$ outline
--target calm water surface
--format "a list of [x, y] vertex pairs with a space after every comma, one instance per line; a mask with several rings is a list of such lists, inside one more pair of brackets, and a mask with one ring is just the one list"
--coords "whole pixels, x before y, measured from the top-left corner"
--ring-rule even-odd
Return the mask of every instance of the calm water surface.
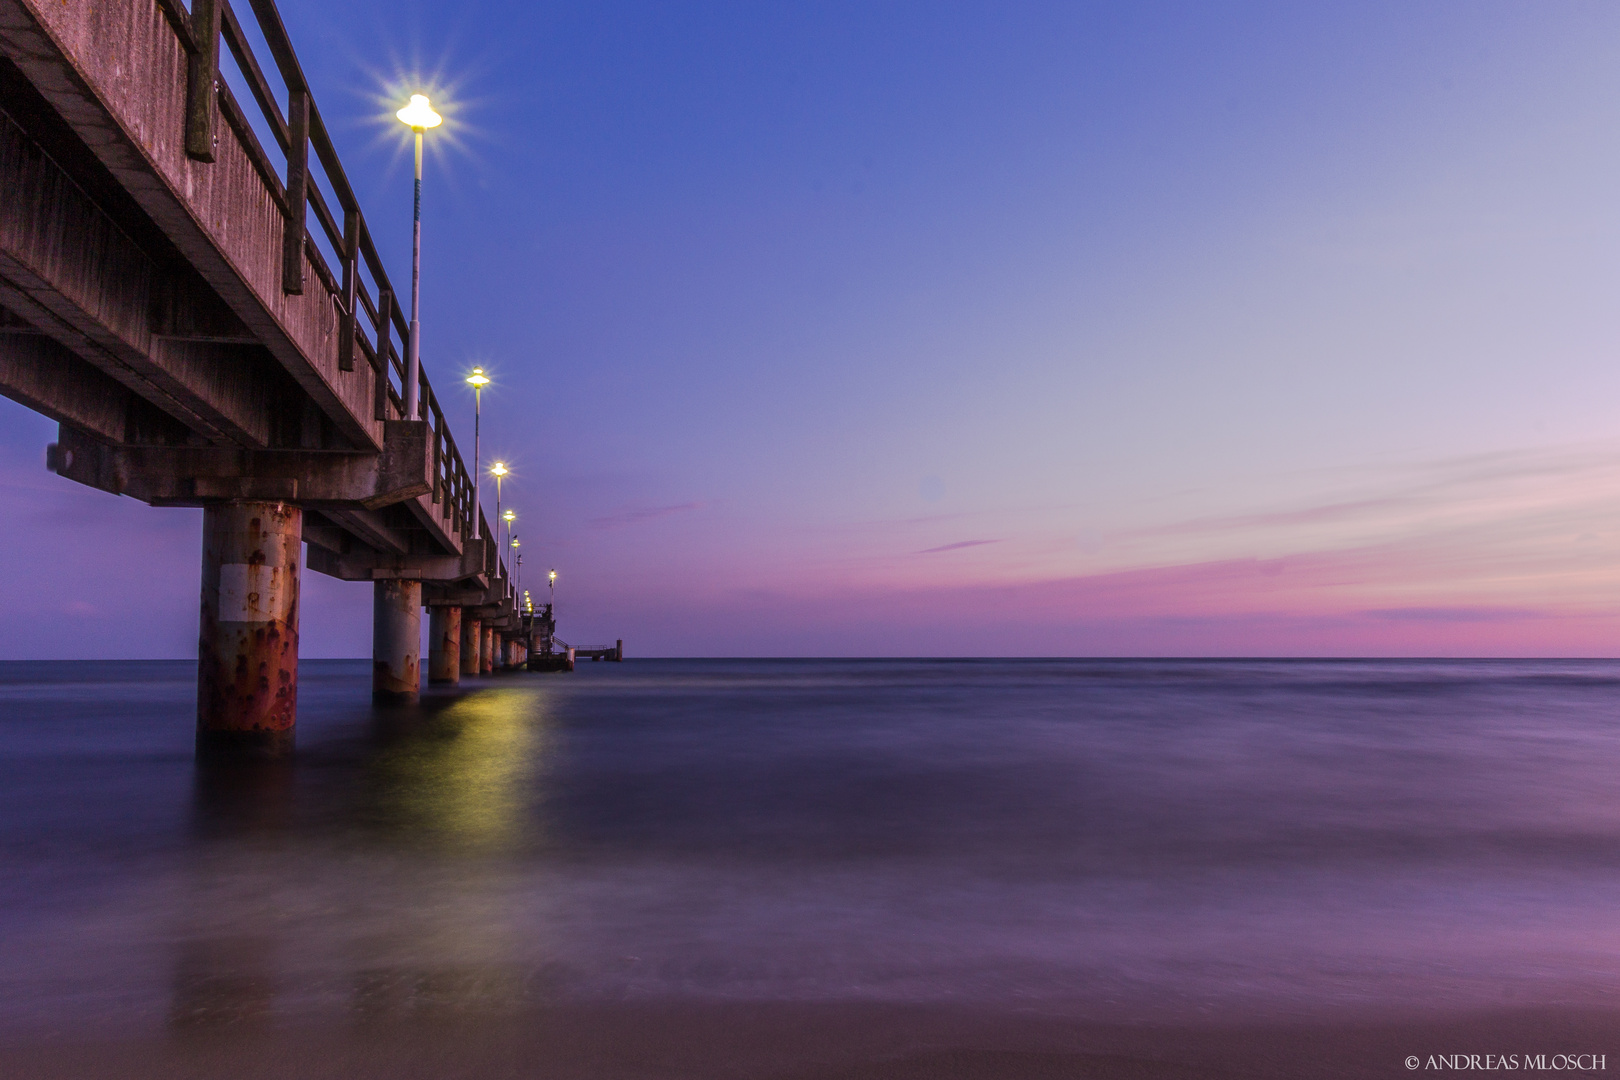
[[192, 760], [194, 669], [190, 663], [0, 663], [0, 1024], [10, 1030], [123, 1030], [249, 1015], [316, 1018], [437, 1005], [492, 1013], [555, 1000], [687, 999], [997, 1003], [1103, 1019], [1614, 1003], [1620, 971], [1620, 662], [638, 661], [584, 665], [573, 675], [495, 677], [425, 697], [420, 709], [372, 710], [366, 661], [303, 664], [298, 759], [288, 768], [199, 773]]

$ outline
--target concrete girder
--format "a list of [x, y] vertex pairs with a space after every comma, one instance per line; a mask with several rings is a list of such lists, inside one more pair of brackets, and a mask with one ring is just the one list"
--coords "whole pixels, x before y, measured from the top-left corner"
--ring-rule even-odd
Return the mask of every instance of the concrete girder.
[[[382, 520], [376, 512], [366, 510], [328, 509], [323, 512], [333, 524], [359, 540], [371, 550], [373, 559], [402, 554], [410, 550], [409, 538]], [[338, 554], [350, 554], [341, 548], [336, 549]], [[328, 576], [342, 576], [335, 573]], [[358, 581], [365, 578], [352, 578]], [[319, 572], [330, 573], [323, 569]], [[350, 552], [354, 549], [351, 543]]]
[[487, 579], [480, 577], [464, 582], [452, 583], [448, 585], [430, 586], [424, 591], [424, 602], [427, 607], [451, 606], [473, 610], [485, 605], [488, 600]]
[[[436, 545], [450, 552], [461, 553], [467, 550], [476, 550], [476, 542], [469, 540], [465, 544], [452, 517], [447, 517], [448, 509], [444, 503], [435, 503], [431, 494], [416, 498], [405, 505], [418, 524], [431, 538]], [[493, 544], [488, 547], [487, 560], [493, 560]]]
[[373, 509], [400, 503], [432, 489], [430, 432], [425, 421], [388, 421], [383, 454], [346, 454], [234, 450], [209, 448], [125, 446], [105, 444], [65, 426], [50, 454], [53, 471], [91, 487], [161, 505], [203, 505], [216, 501], [238, 499], [287, 502], [319, 509], [343, 510], [356, 506]]
[[[426, 582], [456, 583], [473, 581], [482, 578], [484, 565], [479, 545], [470, 545], [458, 555], [435, 555], [412, 552], [405, 548], [387, 549], [372, 543], [372, 550], [347, 552], [328, 550], [310, 551], [309, 569], [343, 580], [411, 579]], [[343, 515], [327, 512], [343, 528], [349, 527]], [[474, 596], [473, 603], [482, 603], [486, 594], [480, 590]]]
[[125, 441], [129, 432], [132, 409], [156, 415], [173, 425], [170, 431], [184, 439], [187, 429], [105, 374], [84, 361], [55, 340], [40, 333], [25, 333], [10, 329], [0, 331], [0, 393], [61, 423], [72, 425], [114, 443]]
[[165, 273], [11, 118], [0, 112], [0, 189], [6, 192], [7, 212], [0, 216], [0, 302], [114, 380], [158, 407], [211, 443], [262, 448], [272, 444], [272, 413], [291, 386], [279, 386], [266, 366], [273, 363], [260, 347], [152, 334], [152, 312], [162, 296], [172, 296], [178, 288], [164, 284]]

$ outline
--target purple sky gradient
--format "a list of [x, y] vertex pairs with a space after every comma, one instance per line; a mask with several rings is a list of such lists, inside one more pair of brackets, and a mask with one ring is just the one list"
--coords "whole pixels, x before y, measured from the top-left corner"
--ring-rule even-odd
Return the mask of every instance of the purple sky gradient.
[[[485, 395], [485, 456], [506, 458], [530, 581], [557, 567], [564, 638], [586, 646], [624, 638], [631, 655], [1315, 654], [1614, 655], [1620, 651], [1620, 145], [1620, 10], [1599, 4], [804, 4], [324, 4], [282, 0], [283, 15], [395, 277], [408, 267], [410, 167], [383, 96], [407, 83], [443, 88], [448, 124], [430, 152], [424, 211], [424, 360], [470, 443], [471, 403], [454, 386], [475, 362], [496, 379]], [[0, 401], [1, 657], [191, 656], [195, 637], [200, 517], [77, 488], [42, 469], [52, 424]], [[304, 656], [369, 654], [370, 587], [305, 575]]]

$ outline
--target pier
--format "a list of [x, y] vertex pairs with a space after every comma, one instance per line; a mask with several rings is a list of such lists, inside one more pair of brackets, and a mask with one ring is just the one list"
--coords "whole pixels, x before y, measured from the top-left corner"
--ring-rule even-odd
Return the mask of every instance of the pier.
[[[293, 748], [297, 716], [300, 553], [308, 543], [307, 570], [374, 585], [373, 692], [378, 701], [409, 702], [418, 695], [422, 611], [429, 612], [428, 681], [443, 685], [525, 663], [529, 646], [515, 593], [434, 387], [409, 350], [411, 328], [273, 0], [248, 0], [244, 11], [218, 0], [105, 0], [88, 3], [0, 1], [0, 392], [60, 423], [46, 465], [63, 478], [157, 506], [203, 508], [196, 743], [200, 755], [284, 756]], [[251, 93], [241, 102], [221, 73], [230, 64]], [[243, 23], [251, 18], [270, 55], [256, 55]]]

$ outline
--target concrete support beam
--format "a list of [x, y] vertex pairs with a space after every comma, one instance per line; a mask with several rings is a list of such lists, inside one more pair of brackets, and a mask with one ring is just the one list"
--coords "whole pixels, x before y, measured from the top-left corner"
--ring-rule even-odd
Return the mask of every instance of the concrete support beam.
[[430, 609], [430, 663], [428, 680], [431, 684], [454, 685], [460, 682], [461, 667], [462, 609], [458, 606], [438, 606]]
[[189, 434], [185, 427], [45, 335], [0, 326], [0, 393], [46, 416], [94, 434], [107, 441], [137, 441], [143, 436], [164, 442], [184, 442]]
[[470, 617], [464, 610], [462, 624], [461, 663], [461, 675], [476, 675], [482, 672], [481, 652], [483, 637], [481, 622], [477, 617]]
[[7, 213], [0, 215], [0, 291], [7, 306], [114, 380], [155, 404], [210, 442], [262, 447], [271, 441], [271, 407], [286, 379], [273, 375], [262, 349], [246, 357], [239, 346], [188, 343], [154, 336], [151, 331], [151, 313], [162, 272], [47, 154], [0, 112], [0, 190], [7, 191]]
[[420, 688], [420, 650], [421, 582], [393, 579], [377, 582], [374, 587], [373, 698], [377, 702], [404, 703], [417, 701]]
[[365, 555], [354, 558], [341, 558], [343, 554], [354, 555], [353, 551], [345, 553], [340, 550], [330, 552], [335, 558], [323, 558], [320, 565], [310, 564], [310, 568], [344, 580], [374, 580], [380, 577], [404, 577], [424, 581], [423, 575], [407, 573], [376, 574], [351, 572], [355, 567], [406, 552], [410, 546], [408, 538], [397, 529], [381, 519], [374, 511], [329, 509], [322, 511], [331, 521], [370, 549], [369, 558]]
[[242, 501], [211, 505], [205, 509], [199, 646], [197, 750], [199, 757], [279, 757], [292, 753], [296, 718], [300, 556], [302, 511], [282, 502]]
[[[332, 519], [367, 543], [372, 550], [347, 552], [322, 552], [318, 558], [311, 554], [310, 569], [344, 580], [376, 580], [386, 577], [407, 577], [434, 583], [474, 582], [483, 573], [482, 544], [470, 542], [457, 555], [453, 550], [446, 554], [430, 555], [408, 551], [402, 540], [400, 547], [389, 547], [380, 542], [373, 542], [362, 529], [354, 527], [339, 514], [331, 514]], [[456, 591], [456, 595], [447, 595], [442, 588], [431, 590], [427, 603], [455, 602], [460, 606], [486, 603], [487, 589]]]
[[111, 493], [127, 495], [157, 505], [205, 505], [213, 501], [236, 499], [290, 501], [314, 508], [331, 507], [340, 512], [355, 505], [376, 510], [432, 491], [432, 440], [426, 421], [387, 421], [384, 450], [381, 454], [256, 451], [209, 448], [112, 445], [65, 426], [61, 429], [52, 468], [64, 477]]

